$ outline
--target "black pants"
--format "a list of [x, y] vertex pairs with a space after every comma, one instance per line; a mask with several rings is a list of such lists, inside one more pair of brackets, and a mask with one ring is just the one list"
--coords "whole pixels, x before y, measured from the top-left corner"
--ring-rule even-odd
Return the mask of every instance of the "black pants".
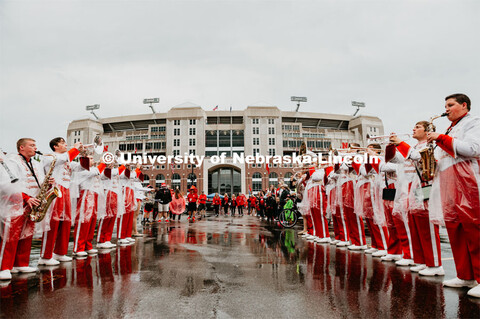
[[236, 206], [231, 206], [231, 215], [234, 216], [235, 214], [235, 210]]
[[238, 206], [238, 211], [239, 215], [243, 216], [243, 206]]
[[179, 222], [181, 218], [181, 214], [177, 215], [175, 214], [171, 214], [171, 218], [174, 222], [176, 216], [178, 216], [178, 220]]
[[263, 218], [264, 216], [264, 207], [260, 206], [258, 210], [258, 215]]
[[219, 205], [214, 205], [214, 207], [215, 215], [218, 216], [219, 214]]
[[224, 214], [227, 215], [228, 211], [228, 206], [224, 206], [223, 209], [224, 207]]

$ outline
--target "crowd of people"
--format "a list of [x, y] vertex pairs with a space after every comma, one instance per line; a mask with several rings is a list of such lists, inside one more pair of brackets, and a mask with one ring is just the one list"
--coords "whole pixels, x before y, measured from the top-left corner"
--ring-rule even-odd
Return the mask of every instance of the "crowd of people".
[[[381, 160], [360, 164], [356, 163], [302, 167], [292, 186], [280, 185], [247, 197], [245, 194], [216, 194], [210, 201], [215, 216], [242, 216], [246, 213], [274, 223], [293, 192], [304, 221], [304, 228], [301, 234], [305, 239], [361, 251], [386, 261], [392, 261], [424, 276], [443, 276], [439, 227], [445, 225], [448, 234], [458, 277], [444, 281], [444, 287], [469, 287], [469, 296], [480, 297], [480, 118], [470, 114], [471, 101], [464, 93], [446, 97], [445, 114], [452, 123], [444, 134], [435, 132], [431, 121], [420, 121], [415, 124], [412, 137], [418, 142], [412, 147], [393, 133], [390, 137], [390, 145], [383, 152], [380, 145], [372, 143], [363, 150], [370, 156]], [[108, 248], [135, 243], [136, 220], [148, 189], [141, 186], [143, 175], [139, 166], [95, 164], [80, 142], [69, 150], [64, 138], [55, 138], [49, 143], [53, 153], [36, 160], [37, 149], [34, 138], [23, 138], [17, 141], [17, 153], [6, 156], [0, 152], [0, 236], [0, 280], [10, 280], [12, 273], [35, 272], [37, 268], [28, 266], [33, 235], [40, 231], [42, 235], [41, 251], [38, 265], [53, 265], [73, 260], [67, 254], [71, 228], [74, 224], [74, 239], [73, 254], [79, 258], [98, 252], [92, 247], [96, 228], [96, 248]], [[144, 202], [143, 222], [162, 221], [167, 223], [187, 212], [189, 221], [205, 217], [209, 200], [206, 194], [191, 186], [186, 197], [177, 189], [173, 190], [164, 184]], [[111, 243], [115, 222], [117, 226], [117, 243]], [[371, 244], [368, 248], [365, 232], [365, 223], [371, 237]], [[333, 225], [334, 239], [329, 234], [329, 220]], [[354, 147], [342, 152], [359, 152]]]
[[289, 187], [283, 184], [276, 188], [272, 185], [264, 191], [260, 191], [255, 194], [250, 193], [248, 196], [241, 193], [231, 194], [225, 193], [221, 196], [217, 192], [209, 199], [203, 190], [199, 196], [196, 186], [191, 186], [186, 198], [177, 187], [174, 191], [166, 183], [162, 183], [160, 188], [157, 189], [152, 197], [147, 196], [142, 223], [163, 222], [169, 223], [171, 219], [180, 221], [182, 213], [188, 213], [188, 220], [195, 221], [196, 217], [201, 219], [206, 217], [206, 211], [212, 210], [213, 216], [217, 217], [221, 216], [240, 217], [244, 216], [244, 210], [247, 215], [257, 216], [260, 220], [266, 220], [271, 222], [278, 221], [278, 216], [291, 192]]

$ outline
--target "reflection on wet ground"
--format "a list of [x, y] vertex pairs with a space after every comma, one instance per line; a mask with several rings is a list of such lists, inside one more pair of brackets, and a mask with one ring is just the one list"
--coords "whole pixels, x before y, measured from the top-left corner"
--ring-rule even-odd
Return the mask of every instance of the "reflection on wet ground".
[[[145, 237], [141, 238], [132, 246], [100, 251], [98, 255], [51, 267], [43, 267], [38, 274], [15, 275], [11, 282], [0, 283], [0, 317], [10, 318], [17, 317], [29, 318], [36, 317], [106, 318], [191, 317], [208, 318], [215, 317], [282, 318], [286, 317], [345, 318], [399, 317], [404, 318], [480, 318], [480, 301], [468, 297], [463, 289], [444, 289], [441, 284], [443, 278], [424, 278], [392, 263], [386, 263], [360, 252], [354, 252], [328, 245], [316, 244], [297, 238], [297, 230], [281, 230], [274, 226], [247, 216], [243, 218], [213, 218], [193, 223], [156, 224], [145, 228]], [[447, 278], [454, 277], [454, 266], [446, 244], [444, 255]], [[34, 248], [32, 264], [38, 259], [38, 248]]]

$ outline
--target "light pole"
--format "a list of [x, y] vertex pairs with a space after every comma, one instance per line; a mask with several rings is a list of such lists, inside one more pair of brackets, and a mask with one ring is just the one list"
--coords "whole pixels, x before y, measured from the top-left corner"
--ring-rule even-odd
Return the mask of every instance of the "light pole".
[[356, 115], [360, 109], [360, 107], [364, 107], [366, 106], [364, 102], [351, 101], [352, 105], [352, 106], [357, 107], [357, 108], [354, 114], [352, 115], [355, 116], [356, 116]]
[[100, 105], [98, 104], [93, 104], [95, 105], [90, 105], [86, 106], [86, 110], [90, 112], [98, 121], [99, 117], [94, 113], [94, 110], [96, 110], [100, 108]]
[[307, 97], [301, 97], [291, 96], [291, 101], [297, 102], [297, 107], [295, 112], [298, 112], [300, 105], [301, 102], [307, 102]]
[[149, 106], [151, 109], [154, 115], [156, 113], [153, 107], [153, 104], [158, 104], [159, 102], [159, 98], [147, 98], [143, 100], [143, 104], [149, 104]]

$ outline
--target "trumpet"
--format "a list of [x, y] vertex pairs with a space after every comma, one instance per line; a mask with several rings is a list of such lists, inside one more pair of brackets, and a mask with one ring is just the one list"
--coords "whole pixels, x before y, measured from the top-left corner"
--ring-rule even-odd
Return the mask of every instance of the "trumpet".
[[101, 135], [96, 135], [92, 144], [83, 145], [83, 150], [82, 155], [84, 156], [93, 155], [93, 153], [100, 154], [102, 154], [104, 149], [104, 147], [102, 139], [100, 136]]
[[411, 138], [411, 134], [388, 134], [390, 135], [374, 136], [367, 137], [367, 142], [369, 143], [388, 144], [390, 143], [390, 137], [392, 136], [396, 136], [400, 138], [401, 139], [406, 139]]

